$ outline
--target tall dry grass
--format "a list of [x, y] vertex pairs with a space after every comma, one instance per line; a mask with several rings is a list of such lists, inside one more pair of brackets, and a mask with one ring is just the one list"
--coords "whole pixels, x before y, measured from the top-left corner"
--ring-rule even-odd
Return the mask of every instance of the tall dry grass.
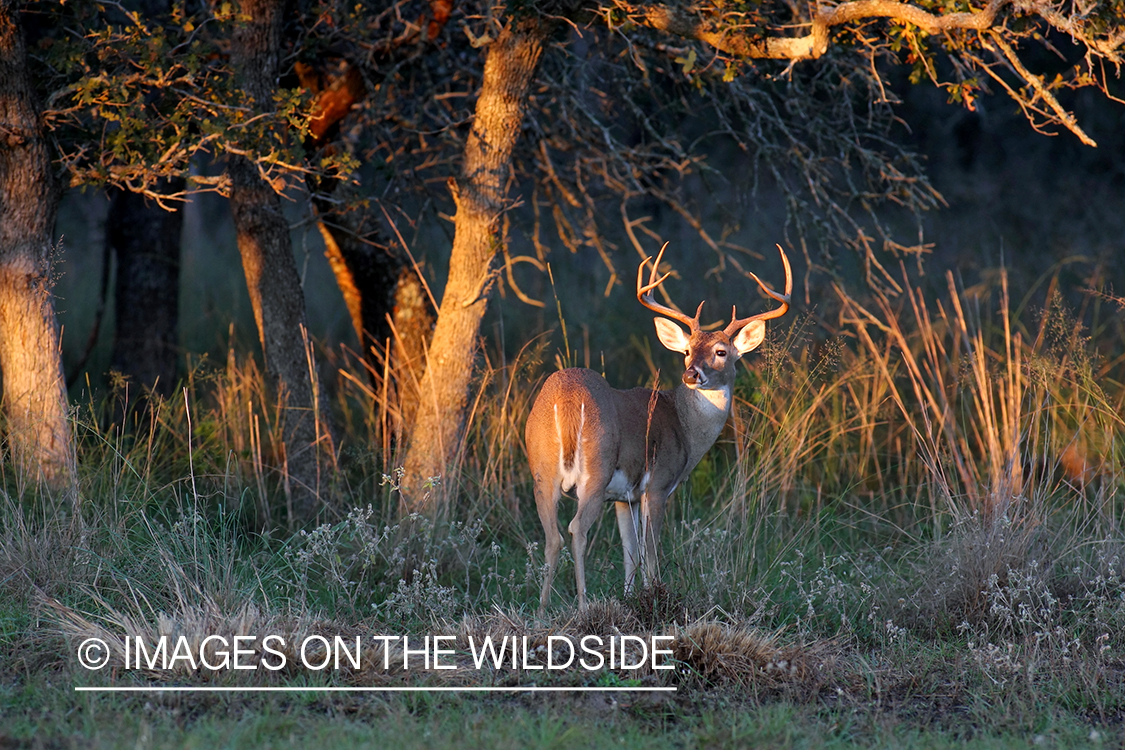
[[[1048, 306], [1036, 315], [1014, 315], [1006, 273], [1001, 269], [993, 284], [962, 290], [949, 274], [943, 295], [928, 295], [904, 277], [904, 294], [896, 301], [880, 295], [864, 302], [838, 288], [838, 322], [829, 338], [816, 341], [809, 323], [797, 321], [787, 334], [774, 334], [752, 374], [741, 382], [734, 417], [733, 456], [710, 501], [694, 502], [702, 520], [685, 525], [677, 544], [691, 564], [680, 580], [687, 587], [697, 573], [753, 610], [771, 596], [761, 586], [789, 574], [778, 567], [810, 548], [826, 554], [820, 525], [832, 523], [836, 547], [853, 550], [912, 549], [928, 591], [918, 604], [944, 618], [985, 617], [1008, 580], [1036, 566], [1057, 593], [1109, 573], [1115, 555], [1124, 549], [1121, 440], [1125, 433], [1119, 355], [1125, 343], [1095, 318], [1092, 326], [1104, 336], [1094, 342], [1049, 282]], [[1109, 352], [1110, 366], [1099, 360], [1099, 351]]]

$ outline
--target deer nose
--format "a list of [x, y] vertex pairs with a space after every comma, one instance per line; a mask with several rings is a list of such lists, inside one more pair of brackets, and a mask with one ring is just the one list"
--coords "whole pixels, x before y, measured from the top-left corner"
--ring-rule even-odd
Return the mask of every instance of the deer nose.
[[682, 376], [682, 382], [689, 386], [700, 385], [703, 379], [699, 369], [693, 366], [687, 368]]

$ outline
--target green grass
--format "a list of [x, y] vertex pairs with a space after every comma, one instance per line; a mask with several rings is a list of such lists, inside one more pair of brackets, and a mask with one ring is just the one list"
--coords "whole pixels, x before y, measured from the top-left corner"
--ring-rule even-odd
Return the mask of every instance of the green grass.
[[561, 747], [843, 748], [848, 747], [899, 748], [1116, 747], [1120, 741], [1120, 729], [1044, 706], [1028, 707], [1017, 721], [993, 709], [982, 713], [978, 703], [965, 707], [927, 703], [927, 696], [885, 696], [879, 704], [838, 699], [830, 706], [779, 700], [763, 702], [750, 695], [734, 693], [681, 695], [673, 699], [580, 697], [372, 696], [334, 698], [312, 697], [130, 698], [74, 696], [49, 685], [26, 686], [21, 695], [4, 694], [5, 726], [0, 735], [5, 747], [68, 746], [117, 748], [370, 747], [373, 742], [395, 747]]
[[[548, 352], [533, 347], [484, 372], [454, 506], [442, 518], [399, 518], [394, 460], [382, 452], [387, 426], [364, 378], [341, 379], [335, 390], [345, 445], [320, 527], [289, 530], [276, 471], [277, 418], [257, 365], [233, 351], [221, 366], [199, 364], [185, 382], [186, 392], [127, 429], [107, 423], [110, 405], [88, 400], [76, 415], [83, 504], [76, 510], [19, 483], [0, 466], [0, 747], [365, 747], [377, 743], [408, 747], [1119, 747], [1125, 744], [1125, 521], [1120, 327], [1093, 318], [1083, 326], [1055, 302], [1041, 315], [1011, 313], [1002, 275], [995, 289], [895, 301], [839, 299], [842, 324], [834, 338], [820, 341], [807, 320], [779, 330], [737, 383], [734, 424], [675, 497], [662, 538], [661, 585], [622, 600], [621, 554], [612, 512], [599, 519], [587, 555], [591, 610], [576, 613], [570, 564], [564, 561], [551, 609], [542, 621], [534, 617], [542, 571], [541, 530], [532, 508], [520, 433]], [[672, 634], [679, 668], [671, 672], [387, 672], [372, 666], [325, 675], [298, 670], [218, 675], [223, 685], [388, 685], [511, 684], [676, 686], [676, 694], [77, 694], [74, 685], [205, 684], [205, 675], [83, 670], [74, 655], [85, 637], [257, 634], [450, 634], [464, 651], [467, 635]], [[564, 526], [574, 504], [562, 502]]]

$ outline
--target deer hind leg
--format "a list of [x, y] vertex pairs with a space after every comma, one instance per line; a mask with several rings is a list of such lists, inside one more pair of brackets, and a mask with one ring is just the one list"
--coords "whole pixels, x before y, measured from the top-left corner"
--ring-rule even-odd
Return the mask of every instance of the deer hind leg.
[[602, 511], [605, 498], [605, 489], [608, 484], [608, 477], [597, 475], [584, 475], [577, 486], [577, 511], [568, 528], [572, 538], [572, 550], [574, 561], [578, 602], [579, 610], [587, 607], [584, 563], [588, 533]]
[[638, 541], [640, 518], [640, 503], [624, 501], [616, 501], [615, 506], [618, 525], [623, 547], [625, 579], [624, 590], [626, 595], [632, 594], [636, 570], [640, 564], [641, 551]]
[[564, 542], [558, 527], [557, 507], [561, 492], [561, 488], [553, 476], [550, 481], [542, 479], [537, 473], [534, 490], [538, 514], [545, 533], [545, 556], [547, 568], [540, 597], [539, 616], [543, 615], [550, 600], [554, 576], [557, 569], [558, 558]]

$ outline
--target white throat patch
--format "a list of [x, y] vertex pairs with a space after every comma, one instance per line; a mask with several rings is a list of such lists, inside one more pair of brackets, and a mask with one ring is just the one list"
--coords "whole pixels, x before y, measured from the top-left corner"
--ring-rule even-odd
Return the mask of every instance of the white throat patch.
[[719, 389], [713, 390], [693, 389], [695, 393], [702, 397], [718, 410], [724, 413], [729, 412], [731, 401], [731, 391], [729, 386]]

